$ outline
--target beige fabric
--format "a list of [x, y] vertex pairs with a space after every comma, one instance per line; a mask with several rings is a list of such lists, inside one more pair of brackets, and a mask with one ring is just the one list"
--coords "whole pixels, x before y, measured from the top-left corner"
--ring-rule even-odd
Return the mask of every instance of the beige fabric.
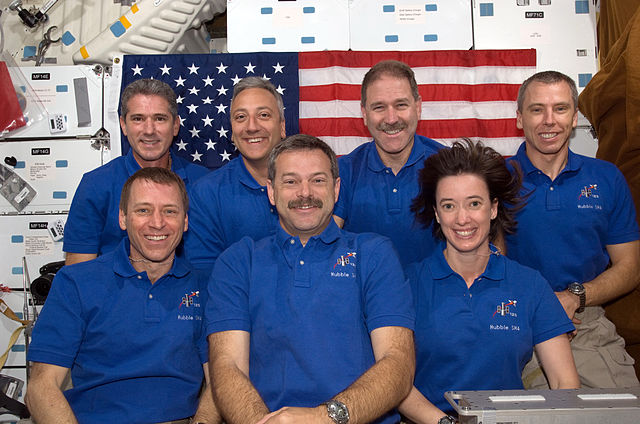
[[[582, 387], [587, 388], [601, 388], [630, 387], [640, 385], [633, 369], [634, 360], [625, 350], [625, 342], [616, 332], [614, 324], [605, 317], [603, 308], [595, 306], [587, 307], [583, 313], [577, 314], [577, 318], [582, 320], [581, 324], [577, 326], [577, 334], [571, 342], [572, 350]], [[549, 387], [546, 379], [540, 368], [536, 354], [523, 370], [523, 383], [526, 389], [548, 389]]]

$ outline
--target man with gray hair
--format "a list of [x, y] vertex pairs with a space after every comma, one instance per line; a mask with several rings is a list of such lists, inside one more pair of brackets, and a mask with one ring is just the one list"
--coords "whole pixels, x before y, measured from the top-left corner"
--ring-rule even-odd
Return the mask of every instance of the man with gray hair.
[[[523, 194], [528, 196], [527, 205], [517, 214], [518, 228], [516, 233], [506, 237], [507, 255], [527, 266], [539, 270], [552, 287], [569, 317], [574, 320], [577, 332], [571, 343], [576, 366], [583, 387], [629, 387], [638, 385], [631, 358], [624, 349], [624, 340], [616, 333], [614, 325], [604, 315], [602, 305], [634, 289], [640, 280], [640, 242], [635, 210], [626, 181], [620, 171], [611, 163], [573, 153], [569, 148], [571, 135], [577, 124], [577, 90], [574, 80], [554, 70], [534, 74], [521, 85], [518, 95], [517, 126], [524, 131], [525, 139], [513, 159], [523, 171]], [[547, 383], [534, 357], [522, 373], [526, 388], [547, 388]]]
[[185, 237], [185, 253], [194, 267], [206, 273], [210, 271], [218, 255], [233, 243], [245, 236], [259, 239], [274, 232], [278, 221], [277, 211], [269, 203], [266, 186], [268, 177], [268, 157], [273, 148], [285, 137], [285, 121], [282, 97], [268, 80], [258, 77], [247, 77], [235, 84], [230, 110], [232, 140], [239, 152], [239, 156], [199, 181], [190, 193], [191, 206], [190, 223], [191, 229]]
[[217, 260], [208, 285], [210, 297], [205, 310], [206, 331], [209, 335], [211, 380], [215, 402], [226, 423], [267, 423], [398, 423], [399, 417], [394, 409], [410, 391], [415, 367], [413, 337], [414, 315], [410, 289], [390, 240], [373, 233], [354, 234], [341, 230], [331, 217], [341, 187], [335, 154], [322, 140], [299, 133], [290, 137], [274, 148], [269, 159], [268, 199], [279, 213], [279, 223], [274, 234], [257, 241], [246, 236], [222, 253]]
[[129, 84], [122, 92], [120, 126], [131, 147], [126, 155], [115, 158], [108, 163], [84, 175], [74, 195], [65, 228], [63, 249], [66, 253], [66, 264], [88, 261], [115, 249], [127, 233], [118, 226], [118, 201], [125, 181], [139, 169], [149, 167], [160, 167], [172, 170], [182, 178], [188, 191], [196, 180], [208, 173], [207, 168], [191, 163], [169, 151], [174, 138], [178, 133], [180, 126], [175, 93], [169, 85], [161, 81], [152, 79], [139, 79]]

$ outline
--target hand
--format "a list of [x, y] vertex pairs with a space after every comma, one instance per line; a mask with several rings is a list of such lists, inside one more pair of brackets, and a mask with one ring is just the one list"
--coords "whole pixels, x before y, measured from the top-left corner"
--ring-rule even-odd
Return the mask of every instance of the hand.
[[255, 424], [279, 424], [298, 423], [321, 424], [331, 424], [334, 422], [328, 417], [326, 407], [325, 405], [321, 405], [314, 408], [292, 407], [284, 407], [265, 416]]

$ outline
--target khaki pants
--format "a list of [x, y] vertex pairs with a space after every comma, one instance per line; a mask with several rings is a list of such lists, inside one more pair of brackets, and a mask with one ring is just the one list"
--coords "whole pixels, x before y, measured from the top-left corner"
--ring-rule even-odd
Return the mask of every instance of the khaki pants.
[[[640, 384], [634, 370], [634, 360], [624, 349], [625, 345], [624, 340], [617, 333], [614, 325], [604, 315], [604, 309], [599, 306], [586, 307], [582, 313], [575, 316], [583, 322], [576, 326], [577, 334], [571, 342], [572, 351], [580, 379], [583, 388], [606, 388], [639, 386]], [[523, 384], [526, 389], [549, 389], [548, 383], [540, 367], [537, 357], [534, 352], [533, 358], [525, 367], [522, 374]]]

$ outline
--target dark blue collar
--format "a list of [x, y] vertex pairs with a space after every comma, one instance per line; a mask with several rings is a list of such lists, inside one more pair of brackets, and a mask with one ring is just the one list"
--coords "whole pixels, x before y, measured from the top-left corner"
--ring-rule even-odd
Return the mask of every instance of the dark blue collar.
[[[526, 153], [526, 142], [523, 142], [520, 146], [515, 156], [516, 159], [520, 164], [524, 175], [528, 175], [532, 173], [542, 172], [533, 165]], [[561, 173], [568, 172], [577, 172], [581, 167], [583, 163], [583, 159], [578, 155], [574, 153], [569, 149], [568, 154], [567, 163]]]
[[[340, 238], [342, 231], [334, 222], [333, 217], [330, 221], [328, 226], [318, 235], [310, 237], [310, 240], [317, 239], [328, 245]], [[298, 236], [293, 236], [288, 233], [283, 229], [281, 225], [278, 225], [278, 229], [276, 233], [276, 241], [278, 246], [283, 247], [287, 244], [291, 244], [290, 239], [300, 240]]]
[[[443, 252], [445, 245], [442, 243], [430, 258], [430, 265], [432, 273], [434, 279], [444, 279], [455, 273], [449, 265], [444, 256]], [[503, 280], [505, 275], [505, 258], [499, 254], [491, 254], [487, 265], [481, 276], [481, 277], [497, 281]], [[490, 244], [490, 250], [493, 252], [497, 251], [496, 247]]]
[[[422, 141], [421, 136], [414, 134], [413, 146], [409, 157], [403, 168], [411, 166], [420, 161], [425, 160], [426, 146]], [[368, 158], [367, 161], [367, 165], [370, 170], [374, 172], [381, 172], [388, 168], [382, 161], [375, 145], [375, 141], [370, 141], [367, 147], [368, 152], [367, 153]]]
[[[126, 278], [135, 276], [139, 273], [134, 268], [129, 259], [130, 251], [130, 241], [127, 235], [120, 243], [114, 252], [114, 263], [113, 267], [114, 273]], [[166, 275], [171, 275], [177, 278], [182, 278], [191, 272], [191, 268], [187, 261], [176, 254], [171, 268]]]

